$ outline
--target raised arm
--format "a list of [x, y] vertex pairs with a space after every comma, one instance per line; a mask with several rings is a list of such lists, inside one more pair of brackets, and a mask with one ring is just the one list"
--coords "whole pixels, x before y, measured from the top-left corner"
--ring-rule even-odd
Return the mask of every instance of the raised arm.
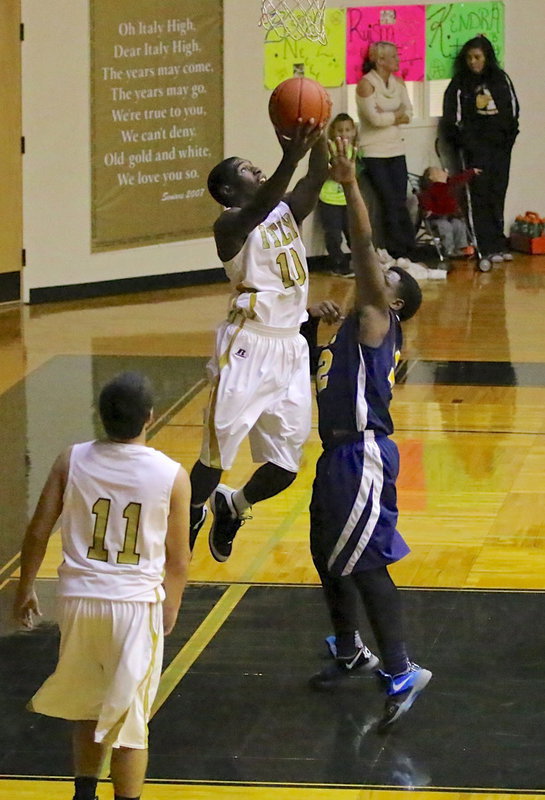
[[300, 223], [313, 209], [317, 202], [320, 191], [328, 175], [328, 150], [325, 130], [312, 147], [310, 154], [307, 174], [299, 181], [286, 199], [297, 222]]
[[172, 488], [166, 540], [166, 551], [165, 574], [163, 584], [166, 596], [163, 606], [163, 623], [165, 636], [170, 634], [176, 622], [184, 589], [187, 582], [190, 559], [189, 534], [189, 509], [191, 490], [188, 476], [186, 471], [180, 466]]
[[[322, 129], [312, 120], [305, 124], [300, 123], [292, 140], [277, 135], [283, 151], [280, 163], [269, 179], [260, 184], [253, 196], [241, 206], [228, 209], [221, 214], [214, 226], [214, 233], [218, 255], [222, 261], [228, 261], [240, 251], [249, 233], [263, 221], [285, 196], [289, 183], [300, 160], [314, 145], [321, 136]], [[248, 169], [256, 169], [249, 164]]]
[[337, 139], [331, 150], [331, 178], [342, 184], [346, 199], [351, 242], [352, 260], [356, 281], [356, 307], [360, 317], [360, 342], [370, 346], [379, 346], [388, 332], [390, 324], [389, 311], [389, 298], [385, 276], [377, 257], [372, 242], [372, 231], [368, 212], [360, 192], [356, 177], [355, 164], [355, 151], [350, 158], [348, 154], [352, 149], [346, 140]]
[[70, 458], [70, 450], [67, 450], [56, 459], [43, 488], [33, 516], [26, 530], [21, 552], [20, 576], [14, 604], [14, 616], [19, 625], [31, 629], [34, 623], [33, 615], [42, 616], [34, 586], [36, 577], [44, 558], [50, 536], [56, 522], [61, 514]]

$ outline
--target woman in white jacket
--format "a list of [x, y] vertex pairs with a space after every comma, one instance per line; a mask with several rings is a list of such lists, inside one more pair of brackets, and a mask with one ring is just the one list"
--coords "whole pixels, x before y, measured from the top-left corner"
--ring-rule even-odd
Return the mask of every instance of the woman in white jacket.
[[371, 44], [363, 69], [364, 75], [355, 88], [359, 121], [359, 144], [363, 151], [363, 163], [369, 181], [377, 196], [382, 214], [381, 226], [384, 237], [384, 245], [393, 258], [410, 257], [415, 247], [415, 230], [407, 206], [407, 170], [404, 141], [400, 126], [411, 122], [413, 110], [403, 79], [395, 74], [399, 68], [399, 60], [396, 46], [388, 41]]

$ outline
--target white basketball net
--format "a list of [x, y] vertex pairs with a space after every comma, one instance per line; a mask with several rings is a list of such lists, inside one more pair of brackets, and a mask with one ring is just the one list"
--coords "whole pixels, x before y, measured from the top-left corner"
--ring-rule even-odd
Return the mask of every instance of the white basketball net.
[[262, 7], [260, 24], [267, 30], [274, 31], [280, 39], [290, 38], [296, 40], [305, 38], [323, 44], [327, 43], [324, 22], [326, 0], [262, 0]]

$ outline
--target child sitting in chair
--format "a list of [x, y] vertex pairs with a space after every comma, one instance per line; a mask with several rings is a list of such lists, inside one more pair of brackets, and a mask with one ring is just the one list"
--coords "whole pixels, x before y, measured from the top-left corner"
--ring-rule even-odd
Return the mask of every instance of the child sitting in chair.
[[457, 192], [458, 188], [469, 181], [476, 175], [482, 173], [481, 169], [469, 169], [450, 177], [447, 171], [441, 168], [432, 166], [426, 169], [422, 178], [422, 187], [419, 197], [420, 207], [433, 233], [439, 237], [447, 257], [452, 258], [462, 258], [472, 254], [473, 248], [469, 246], [467, 226], [462, 214]]

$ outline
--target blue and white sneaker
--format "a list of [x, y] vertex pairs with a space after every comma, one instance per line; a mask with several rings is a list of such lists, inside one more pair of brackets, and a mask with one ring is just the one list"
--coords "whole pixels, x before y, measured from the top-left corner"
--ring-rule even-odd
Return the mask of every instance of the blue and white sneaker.
[[327, 691], [336, 689], [338, 685], [344, 682], [348, 679], [358, 676], [369, 675], [375, 672], [379, 663], [379, 659], [363, 644], [351, 658], [337, 658], [318, 673], [314, 674], [309, 680], [310, 687], [318, 691]]
[[[331, 657], [336, 658], [337, 656], [336, 635], [330, 635], [325, 638], [325, 642]], [[364, 647], [363, 640], [362, 642], [361, 635], [357, 629], [354, 634], [354, 638], [356, 649], [360, 649]]]
[[385, 689], [387, 697], [383, 716], [378, 725], [378, 732], [384, 732], [405, 713], [409, 710], [419, 695], [428, 684], [432, 676], [432, 672], [411, 662], [407, 671], [393, 676], [378, 669], [377, 673]]

